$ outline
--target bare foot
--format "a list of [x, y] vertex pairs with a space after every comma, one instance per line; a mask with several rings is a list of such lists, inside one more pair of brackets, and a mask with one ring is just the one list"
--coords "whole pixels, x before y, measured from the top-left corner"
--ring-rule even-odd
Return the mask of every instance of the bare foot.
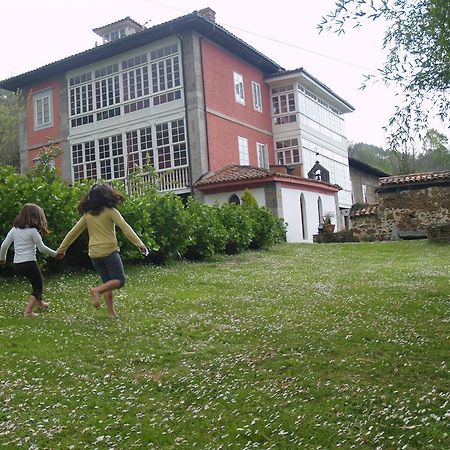
[[39, 309], [44, 310], [48, 308], [50, 304], [51, 303], [47, 302], [41, 301], [42, 302], [38, 302], [38, 305]]
[[100, 302], [99, 297], [100, 299], [100, 294], [94, 289], [96, 288], [89, 288], [89, 291], [91, 295], [93, 300], [93, 304], [96, 309], [100, 308]]
[[32, 311], [31, 312], [27, 312], [27, 310], [24, 314], [25, 317], [37, 317], [38, 315]]
[[117, 319], [115, 318], [117, 317], [115, 311], [114, 313], [110, 313], [109, 316], [109, 318], [113, 320], [113, 319]]

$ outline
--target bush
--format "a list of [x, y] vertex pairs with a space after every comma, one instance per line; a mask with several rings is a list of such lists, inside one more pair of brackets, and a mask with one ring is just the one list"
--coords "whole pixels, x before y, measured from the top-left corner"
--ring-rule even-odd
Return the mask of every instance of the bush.
[[[80, 196], [83, 189], [83, 185], [69, 186], [57, 176], [54, 170], [40, 173], [31, 171], [25, 175], [16, 174], [11, 167], [0, 167], [0, 190], [2, 194], [0, 204], [0, 234], [3, 238], [10, 229], [14, 219], [26, 203], [34, 203], [40, 206], [45, 212], [51, 233], [43, 238], [46, 245], [56, 250], [67, 232], [79, 218], [77, 207]], [[42, 254], [37, 257], [45, 270], [47, 263], [52, 267], [61, 266], [61, 262], [56, 263], [50, 258], [46, 258], [44, 264]]]
[[189, 242], [184, 255], [187, 259], [196, 260], [201, 260], [210, 257], [216, 253], [222, 253], [225, 247], [227, 238], [227, 233], [224, 226], [221, 221], [218, 213], [218, 209], [207, 205], [192, 198], [190, 198], [187, 205], [187, 211], [189, 216], [190, 230]]
[[158, 263], [162, 263], [172, 258], [176, 258], [182, 256], [189, 245], [189, 239], [191, 232], [189, 221], [189, 215], [184, 206], [181, 198], [174, 193], [160, 194], [156, 192], [145, 193], [141, 208], [149, 215], [150, 225], [155, 234], [153, 236], [155, 244], [150, 250], [149, 260]]
[[218, 215], [225, 229], [227, 234], [226, 238], [225, 253], [231, 254], [241, 252], [247, 249], [249, 246], [253, 236], [252, 221], [246, 209], [239, 205], [231, 204], [223, 204], [214, 206], [218, 211]]
[[286, 233], [284, 221], [274, 216], [268, 208], [250, 205], [244, 207], [247, 211], [252, 223], [252, 231], [253, 236], [250, 244], [250, 248], [255, 249], [267, 248], [274, 244], [286, 240]]

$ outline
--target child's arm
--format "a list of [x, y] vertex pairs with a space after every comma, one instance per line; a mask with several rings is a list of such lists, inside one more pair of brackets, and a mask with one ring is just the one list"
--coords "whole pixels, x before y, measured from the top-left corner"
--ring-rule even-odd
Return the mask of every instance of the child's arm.
[[114, 222], [121, 230], [126, 238], [137, 247], [138, 247], [141, 252], [144, 253], [148, 250], [145, 245], [137, 235], [131, 227], [125, 220], [117, 209], [113, 208], [112, 207], [111, 212], [112, 218]]
[[56, 252], [57, 256], [63, 256], [68, 248], [80, 235], [87, 227], [86, 221], [83, 215], [79, 220], [74, 226], [67, 234], [60, 245]]
[[13, 235], [14, 229], [11, 229], [8, 233], [0, 248], [0, 264], [4, 264], [6, 262], [6, 258], [7, 252], [10, 246], [13, 241]]
[[47, 255], [54, 257], [56, 256], [56, 251], [55, 251], [48, 247], [44, 244], [41, 236], [37, 230], [37, 229], [33, 228], [32, 230], [33, 232], [32, 237], [33, 241], [40, 252]]

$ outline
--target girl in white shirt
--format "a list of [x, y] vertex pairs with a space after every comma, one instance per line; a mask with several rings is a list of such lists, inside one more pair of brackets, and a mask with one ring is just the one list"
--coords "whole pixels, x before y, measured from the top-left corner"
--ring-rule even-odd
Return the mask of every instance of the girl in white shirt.
[[14, 258], [13, 262], [17, 273], [28, 278], [32, 286], [32, 292], [24, 312], [25, 316], [32, 317], [37, 315], [33, 312], [34, 306], [39, 306], [40, 310], [48, 307], [48, 303], [44, 302], [42, 298], [43, 288], [43, 278], [40, 270], [37, 264], [36, 253], [36, 246], [41, 253], [56, 257], [56, 252], [45, 245], [42, 240], [41, 234], [48, 234], [48, 227], [46, 217], [43, 210], [37, 205], [29, 203], [24, 205], [20, 213], [15, 219], [13, 223], [13, 227], [7, 235], [0, 248], [0, 265], [5, 264], [7, 251], [12, 243], [14, 243]]

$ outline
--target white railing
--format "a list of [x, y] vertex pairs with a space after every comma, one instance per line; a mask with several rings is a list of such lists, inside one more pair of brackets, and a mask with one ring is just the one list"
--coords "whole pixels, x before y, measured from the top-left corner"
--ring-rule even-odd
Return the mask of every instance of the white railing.
[[142, 174], [141, 179], [135, 182], [129, 179], [127, 185], [127, 191], [131, 194], [137, 194], [143, 190], [142, 181], [144, 185], [154, 185], [159, 192], [169, 192], [171, 191], [179, 193], [184, 193], [189, 191], [190, 187], [189, 167], [187, 166], [181, 167], [159, 170], [154, 173], [146, 173]]

